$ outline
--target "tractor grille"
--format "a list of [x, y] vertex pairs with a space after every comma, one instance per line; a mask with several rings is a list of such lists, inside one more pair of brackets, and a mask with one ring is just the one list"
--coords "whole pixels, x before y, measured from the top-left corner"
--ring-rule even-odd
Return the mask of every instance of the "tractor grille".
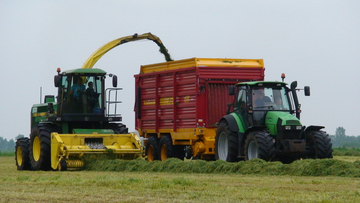
[[286, 125], [301, 125], [300, 121], [298, 120], [287, 120], [286, 123]]
[[287, 139], [301, 139], [301, 131], [299, 130], [286, 130], [288, 131], [284, 131], [282, 134], [282, 140]]

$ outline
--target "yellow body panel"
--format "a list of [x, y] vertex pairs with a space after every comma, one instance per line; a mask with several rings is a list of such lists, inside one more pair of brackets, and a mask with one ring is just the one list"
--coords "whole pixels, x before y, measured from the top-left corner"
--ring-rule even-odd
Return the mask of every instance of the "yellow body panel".
[[231, 59], [211, 58], [191, 58], [189, 59], [179, 60], [167, 62], [141, 66], [140, 74], [147, 73], [163, 71], [170, 70], [174, 70], [183, 68], [196, 67], [205, 67], [209, 66], [214, 67], [264, 67], [263, 59]]
[[[123, 155], [127, 155], [134, 156], [134, 158], [141, 156], [143, 153], [143, 146], [141, 141], [138, 135], [134, 133], [124, 134], [59, 134], [55, 132], [51, 134], [51, 165], [53, 169], [57, 169], [61, 160], [65, 159], [68, 164], [68, 167], [75, 166], [82, 167], [81, 160], [76, 160], [81, 158], [85, 154], [90, 154], [109, 153]], [[92, 140], [96, 139], [101, 141], [101, 143], [96, 143], [86, 142], [87, 139]]]

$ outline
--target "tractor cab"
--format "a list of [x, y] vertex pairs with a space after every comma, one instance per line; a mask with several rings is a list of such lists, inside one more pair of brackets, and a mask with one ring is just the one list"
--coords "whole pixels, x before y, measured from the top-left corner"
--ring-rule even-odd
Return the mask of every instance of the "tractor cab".
[[[58, 69], [58, 74], [54, 78], [55, 87], [58, 87], [57, 104], [57, 116], [59, 120], [73, 121], [77, 120], [80, 121], [100, 121], [109, 116], [109, 112], [107, 111], [110, 103], [117, 103], [117, 101], [106, 101], [106, 91], [110, 91], [105, 88], [105, 79], [107, 75], [113, 78], [113, 88], [108, 88], [116, 91], [122, 88], [116, 88], [117, 84], [117, 75], [108, 74], [104, 71], [100, 69], [75, 69], [62, 72]], [[121, 117], [114, 116], [111, 121], [121, 121]]]
[[[301, 125], [299, 119], [301, 110], [300, 109], [300, 105], [297, 98], [296, 89], [295, 89], [297, 85], [295, 81], [291, 84], [291, 88], [288, 88], [286, 83], [282, 82], [257, 81], [247, 82], [239, 83], [235, 86], [230, 86], [228, 94], [235, 95], [233, 107], [233, 112], [239, 115], [242, 120], [244, 129], [259, 127], [266, 127], [271, 131], [276, 131], [276, 128], [279, 117], [280, 118], [296, 125]], [[305, 95], [309, 96], [309, 87], [305, 87]], [[272, 123], [275, 122], [275, 128], [272, 128]], [[272, 134], [277, 134], [277, 132], [272, 132]]]

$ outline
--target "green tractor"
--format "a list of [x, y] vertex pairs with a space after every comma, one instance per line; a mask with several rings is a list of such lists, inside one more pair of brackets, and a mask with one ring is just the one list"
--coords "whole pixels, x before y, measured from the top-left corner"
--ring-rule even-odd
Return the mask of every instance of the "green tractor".
[[[117, 104], [121, 103], [118, 99], [118, 91], [123, 88], [117, 88], [117, 77], [100, 69], [90, 69], [82, 68], [61, 72], [59, 68], [54, 78], [54, 83], [58, 90], [55, 103], [55, 97], [51, 95], [45, 96], [45, 103], [37, 104], [33, 105], [31, 111], [31, 131], [30, 138], [21, 138], [16, 141], [15, 152], [16, 165], [18, 170], [57, 170], [80, 169], [85, 165], [84, 157], [93, 154], [110, 154], [116, 158], [134, 158], [142, 156], [143, 149], [140, 137], [135, 133], [128, 133], [128, 129], [125, 125], [121, 123], [122, 119], [121, 115], [116, 112]], [[107, 76], [112, 77], [113, 87], [105, 89], [105, 80]]]
[[[332, 158], [332, 145], [331, 140], [328, 134], [321, 130], [324, 126], [310, 126], [306, 127], [301, 124], [300, 119], [301, 110], [297, 95], [297, 81], [292, 82], [289, 89], [286, 83], [282, 82], [253, 81], [240, 83], [229, 87], [229, 95], [235, 95], [234, 103], [228, 105], [228, 112], [220, 121], [218, 125], [215, 141], [215, 158], [231, 162], [235, 162], [241, 160], [250, 160], [255, 158], [259, 158], [268, 161], [280, 161], [284, 163], [290, 163], [295, 160], [305, 158], [319, 159], [328, 158]], [[304, 89], [305, 96], [310, 96], [310, 86], [305, 86]], [[232, 112], [230, 112], [232, 106]]]

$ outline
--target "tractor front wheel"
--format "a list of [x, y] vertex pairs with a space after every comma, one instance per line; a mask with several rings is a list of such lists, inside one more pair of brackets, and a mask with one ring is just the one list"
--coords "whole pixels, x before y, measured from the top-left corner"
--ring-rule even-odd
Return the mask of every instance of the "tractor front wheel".
[[17, 169], [18, 170], [27, 170], [31, 169], [30, 161], [29, 156], [29, 138], [19, 138], [21, 139], [17, 139], [15, 147], [15, 158]]
[[329, 158], [333, 158], [332, 153], [332, 146], [331, 139], [328, 134], [327, 134], [323, 131], [309, 131], [307, 135], [307, 139], [306, 139], [308, 147], [309, 148], [311, 152], [309, 156], [309, 158], [320, 159]]
[[264, 132], [253, 132], [248, 135], [246, 140], [245, 143], [245, 160], [250, 160], [255, 158], [259, 158], [264, 160], [266, 161], [270, 161], [273, 157], [275, 153], [275, 145], [273, 141], [273, 139], [268, 133]]

